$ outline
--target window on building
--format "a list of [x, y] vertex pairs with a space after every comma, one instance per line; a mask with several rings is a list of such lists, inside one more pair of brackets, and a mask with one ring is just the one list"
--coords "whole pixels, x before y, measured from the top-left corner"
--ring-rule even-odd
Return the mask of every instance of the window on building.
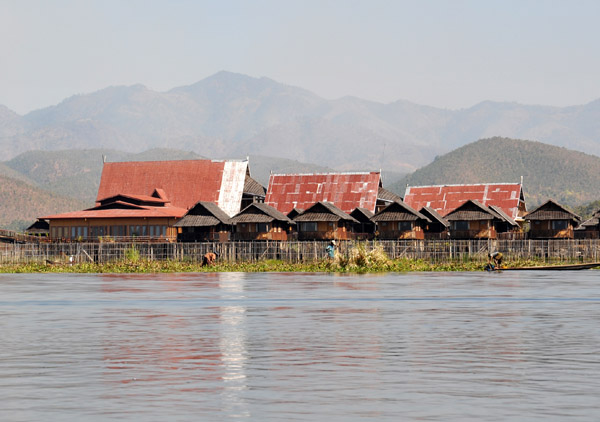
[[454, 221], [453, 223], [452, 221], [453, 229], [456, 231], [468, 231], [469, 229], [469, 221]]
[[269, 224], [267, 223], [257, 223], [257, 232], [269, 232]]
[[568, 228], [568, 221], [566, 220], [552, 220], [552, 229], [555, 230], [564, 230]]
[[305, 232], [316, 232], [318, 231], [317, 222], [301, 222], [299, 226], [299, 230]]
[[399, 222], [398, 223], [398, 230], [402, 232], [404, 231], [408, 231], [412, 230], [412, 222], [408, 221], [401, 221]]

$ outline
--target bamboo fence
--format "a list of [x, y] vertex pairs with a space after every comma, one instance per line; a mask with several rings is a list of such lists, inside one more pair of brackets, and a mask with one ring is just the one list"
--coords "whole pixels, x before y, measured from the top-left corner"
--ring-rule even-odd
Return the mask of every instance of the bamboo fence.
[[[220, 260], [228, 262], [251, 262], [274, 259], [292, 263], [313, 261], [326, 258], [327, 241], [239, 241], [241, 242], [173, 243], [139, 242], [99, 243], [26, 243], [22, 244], [0, 243], [0, 264], [17, 264], [53, 262], [86, 262], [105, 263], [131, 260], [132, 258], [148, 260], [169, 260], [193, 262], [201, 262], [203, 255], [209, 252], [217, 252]], [[389, 258], [420, 259], [436, 263], [459, 261], [487, 261], [487, 251], [501, 251], [505, 257], [505, 261], [524, 259], [539, 259], [549, 262], [597, 262], [600, 258], [600, 239], [576, 239], [574, 240], [428, 240], [360, 241], [367, 249], [381, 246]], [[346, 255], [356, 242], [348, 241], [340, 241], [336, 248], [338, 254]]]

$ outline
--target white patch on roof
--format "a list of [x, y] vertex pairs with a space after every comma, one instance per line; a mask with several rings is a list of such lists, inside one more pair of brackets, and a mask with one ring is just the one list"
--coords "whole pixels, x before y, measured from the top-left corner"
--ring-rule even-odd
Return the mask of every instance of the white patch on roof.
[[219, 194], [218, 205], [221, 209], [231, 217], [240, 212], [242, 198], [248, 162], [246, 161], [225, 161], [221, 186]]

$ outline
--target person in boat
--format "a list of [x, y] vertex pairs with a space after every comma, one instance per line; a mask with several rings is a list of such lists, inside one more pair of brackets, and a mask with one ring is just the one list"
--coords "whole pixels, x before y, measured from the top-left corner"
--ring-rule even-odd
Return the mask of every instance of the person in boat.
[[211, 253], [206, 253], [203, 257], [202, 262], [202, 266], [210, 266], [215, 262], [219, 255], [218, 253], [214, 252], [209, 252]]
[[492, 268], [500, 268], [502, 263], [503, 257], [502, 253], [496, 251], [492, 253], [488, 253], [488, 264], [492, 266]]
[[327, 247], [326, 248], [327, 255], [330, 260], [334, 259], [335, 255], [335, 248], [336, 244], [335, 240], [331, 240], [331, 241]]

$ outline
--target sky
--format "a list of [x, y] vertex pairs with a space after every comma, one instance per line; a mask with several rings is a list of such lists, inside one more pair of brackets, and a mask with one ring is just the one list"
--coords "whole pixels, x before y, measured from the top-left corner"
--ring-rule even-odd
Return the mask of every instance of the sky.
[[90, 93], [111, 86], [141, 84], [155, 91], [166, 91], [177, 86], [190, 85], [223, 70], [258, 77], [267, 77], [281, 83], [304, 88], [326, 99], [352, 96], [383, 103], [404, 100], [431, 106], [452, 109], [467, 108], [486, 100], [558, 106], [585, 104], [600, 97], [599, 1], [568, 0], [473, 0], [388, 0], [188, 0], [0, 0], [0, 103], [20, 114], [59, 103], [72, 95]]

